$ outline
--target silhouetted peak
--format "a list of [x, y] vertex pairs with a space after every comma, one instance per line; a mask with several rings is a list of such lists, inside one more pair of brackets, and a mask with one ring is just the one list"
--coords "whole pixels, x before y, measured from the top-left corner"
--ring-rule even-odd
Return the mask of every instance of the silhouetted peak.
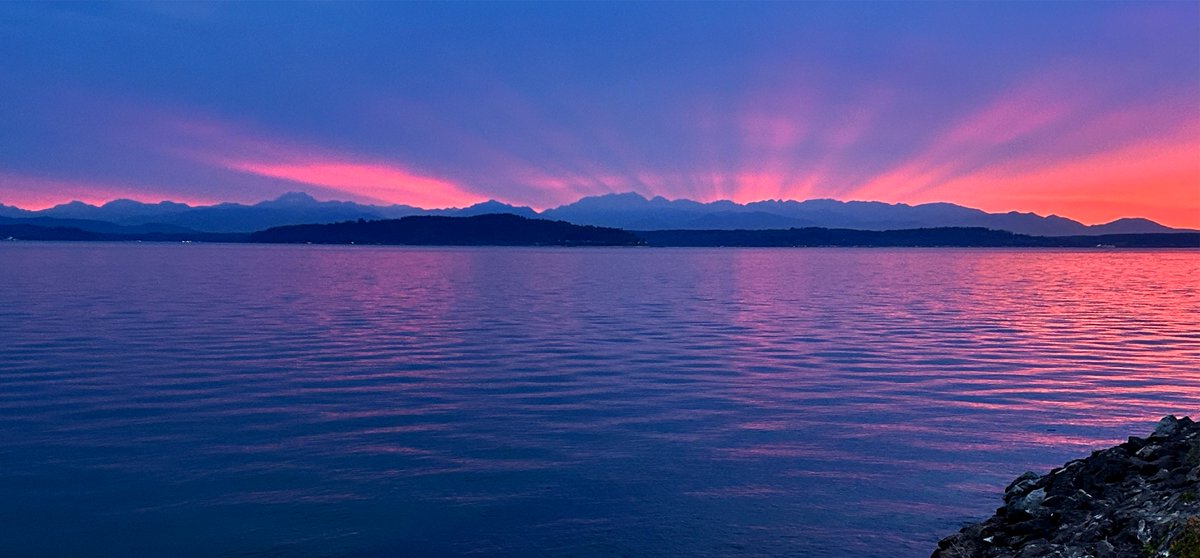
[[1174, 229], [1145, 218], [1120, 218], [1108, 223], [1088, 227], [1092, 231], [1108, 233], [1154, 233], [1182, 231], [1187, 229]]
[[1112, 225], [1139, 225], [1162, 226], [1157, 223], [1148, 219], [1138, 217], [1130, 218], [1121, 218], [1103, 224], [1107, 226]]
[[527, 217], [534, 217], [538, 214], [533, 209], [523, 206], [515, 206], [498, 201], [493, 199], [478, 203], [450, 213], [464, 216], [490, 214], [515, 214]]
[[316, 199], [304, 192], [286, 192], [270, 202], [276, 204], [299, 205], [305, 205], [319, 203]]
[[[947, 202], [932, 202], [921, 204], [915, 207], [921, 207], [945, 209], [962, 209], [963, 206]], [[908, 207], [908, 204], [899, 203], [895, 206]]]
[[493, 199], [488, 200], [471, 205], [466, 209], [506, 209], [516, 207]]
[[14, 217], [19, 216], [24, 216], [32, 212], [15, 206], [11, 206], [0, 203], [0, 216], [10, 216]]
[[596, 196], [585, 197], [584, 199], [618, 201], [635, 202], [645, 202], [650, 201], [644, 196], [636, 192], [630, 191], [631, 192], [617, 193], [613, 193]]
[[[828, 198], [816, 198], [797, 202], [801, 205], [808, 207], [839, 207], [847, 205], [847, 203], [855, 203], [853, 202], [844, 202], [839, 200]], [[790, 203], [790, 200], [781, 200], [776, 203], [784, 204]]]
[[153, 208], [162, 209], [186, 209], [191, 207], [183, 203], [168, 201], [162, 201], [155, 203], [146, 203], [130, 199], [120, 198], [108, 202], [99, 207], [109, 210], [133, 210]]
[[636, 192], [626, 192], [624, 193], [614, 193], [584, 197], [573, 203], [562, 206], [556, 209], [573, 208], [585, 208], [593, 210], [622, 210], [644, 208], [651, 201]]

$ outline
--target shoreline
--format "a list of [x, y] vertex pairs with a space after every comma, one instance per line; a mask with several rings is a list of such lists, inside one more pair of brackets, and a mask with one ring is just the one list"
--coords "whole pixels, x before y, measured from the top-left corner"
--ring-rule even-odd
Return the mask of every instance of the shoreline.
[[1023, 248], [1108, 250], [1138, 248], [1200, 249], [1200, 232], [1141, 233], [1061, 236], [1035, 236], [978, 227], [945, 227], [879, 230], [837, 229], [816, 227], [754, 230], [633, 230], [573, 224], [569, 222], [527, 218], [509, 214], [488, 214], [468, 217], [414, 216], [398, 219], [280, 226], [249, 233], [216, 233], [193, 231], [100, 232], [65, 226], [51, 227], [29, 224], [6, 224], [0, 219], [0, 240], [47, 241], [101, 241], [364, 245], [427, 246], [573, 246], [801, 248], [840, 247], [899, 248], [908, 247], [943, 248]]
[[1200, 424], [1187, 417], [1166, 416], [1158, 422], [1153, 432], [1146, 438], [1130, 437], [1127, 442], [1066, 463], [1044, 475], [1028, 472], [1015, 479], [1004, 491], [1004, 503], [991, 518], [969, 525], [941, 540], [930, 558], [1167, 558], [1200, 558]]
[[105, 239], [20, 239], [0, 238], [0, 245], [56, 244], [61, 245], [144, 245], [163, 246], [175, 245], [291, 247], [370, 248], [402, 248], [454, 249], [489, 248], [511, 249], [515, 248], [569, 250], [582, 249], [589, 251], [609, 249], [628, 250], [713, 250], [736, 249], [769, 250], [821, 250], [840, 249], [863, 250], [918, 250], [941, 251], [968, 250], [1030, 252], [1112, 253], [1161, 252], [1176, 252], [1181, 253], [1200, 252], [1200, 246], [1132, 246], [1124, 247], [1102, 246], [980, 246], [958, 245], [934, 246], [908, 245], [879, 246], [871, 245], [802, 245], [796, 246], [714, 245], [599, 245], [525, 244], [418, 244], [297, 242], [281, 243], [248, 241]]

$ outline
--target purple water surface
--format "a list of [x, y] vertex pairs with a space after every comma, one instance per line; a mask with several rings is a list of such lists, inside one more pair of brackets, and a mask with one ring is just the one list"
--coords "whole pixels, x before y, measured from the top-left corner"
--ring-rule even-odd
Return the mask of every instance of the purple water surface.
[[876, 249], [464, 249], [171, 244], [0, 243], [0, 556], [730, 556], [927, 556], [939, 538], [993, 511], [1003, 485], [1026, 469], [1043, 470], [1147, 430], [1161, 414], [1197, 414], [1200, 403], [1200, 251]]

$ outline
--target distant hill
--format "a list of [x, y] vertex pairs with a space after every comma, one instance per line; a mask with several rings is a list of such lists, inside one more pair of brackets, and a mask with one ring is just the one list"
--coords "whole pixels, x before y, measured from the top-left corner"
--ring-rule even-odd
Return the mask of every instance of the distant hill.
[[577, 223], [641, 230], [683, 230], [738, 229], [755, 230], [815, 227], [881, 231], [941, 227], [978, 227], [1032, 235], [1059, 236], [1119, 233], [1143, 233], [1180, 232], [1145, 219], [1123, 219], [1104, 225], [1088, 226], [1073, 220], [1053, 215], [1044, 217], [1031, 213], [992, 213], [947, 203], [935, 203], [915, 205], [821, 199], [802, 201], [785, 201], [771, 200], [741, 204], [728, 201], [701, 203], [689, 200], [668, 200], [662, 197], [646, 198], [634, 192], [583, 198], [576, 202], [542, 212], [542, 216]]
[[422, 213], [426, 214], [456, 217], [461, 217], [494, 214], [510, 214], [528, 218], [538, 218], [540, 214], [528, 207], [516, 207], [493, 200], [490, 200], [461, 209], [442, 210]]
[[636, 233], [650, 246], [673, 247], [953, 247], [1093, 248], [1098, 247], [1127, 248], [1200, 248], [1200, 233], [1164, 233], [1055, 236], [1035, 236], [982, 228], [950, 227], [878, 231], [818, 228], [800, 228], [781, 230], [681, 230], [641, 231]]
[[560, 221], [527, 218], [510, 214], [487, 214], [467, 217], [413, 216], [393, 220], [353, 221], [333, 224], [297, 225], [273, 228], [250, 235], [250, 241], [266, 243], [373, 244], [406, 245], [487, 245], [510, 246], [627, 246], [641, 244], [642, 240], [632, 233], [618, 229], [576, 225]]
[[1151, 233], [1164, 233], [1179, 232], [1179, 230], [1164, 226], [1150, 220], [1142, 218], [1122, 218], [1106, 224], [1096, 225], [1089, 227], [1089, 232], [1099, 234], [1128, 234]]
[[46, 241], [50, 240], [67, 241], [86, 241], [105, 240], [104, 234], [84, 231], [77, 228], [41, 226], [25, 224], [7, 224], [0, 221], [0, 241], [9, 240], [25, 240]]
[[981, 228], [934, 228], [881, 231], [817, 228], [801, 228], [766, 230], [671, 230], [632, 232], [610, 228], [574, 225], [566, 222], [527, 218], [509, 214], [488, 214], [468, 217], [412, 216], [393, 220], [353, 221], [331, 224], [283, 226], [249, 234], [178, 232], [103, 233], [71, 228], [0, 222], [0, 240], [143, 241], [186, 241], [284, 243], [491, 246], [630, 246], [643, 245], [665, 247], [957, 247], [1108, 248], [1200, 248], [1200, 233], [1162, 233], [1055, 236], [1034, 236]]
[[77, 201], [34, 212], [0, 204], [0, 217], [23, 219], [46, 218], [78, 221], [74, 224], [42, 221], [45, 226], [70, 226], [98, 232], [115, 232], [95, 223], [100, 222], [126, 227], [150, 227], [146, 231], [169, 232], [172, 226], [177, 230], [228, 233], [246, 233], [284, 225], [339, 223], [344, 221], [394, 219], [417, 215], [457, 217], [491, 214], [506, 214], [633, 230], [763, 230], [813, 227], [864, 230], [893, 230], [944, 227], [978, 227], [1033, 235], [1056, 236], [1181, 232], [1146, 219], [1129, 218], [1091, 227], [1067, 218], [1014, 212], [994, 214], [945, 202], [915, 205], [821, 199], [802, 201], [770, 200], [741, 204], [725, 200], [706, 203], [683, 199], [647, 198], [633, 192], [581, 198], [575, 202], [539, 213], [528, 207], [514, 206], [491, 200], [468, 207], [430, 210], [404, 205], [370, 205], [339, 201], [319, 201], [304, 193], [291, 192], [272, 200], [249, 205], [230, 203], [195, 207], [173, 202], [149, 204], [128, 200], [116, 200], [97, 207]]
[[[403, 205], [378, 206], [339, 201], [319, 201], [304, 193], [291, 192], [274, 199], [250, 205], [225, 203], [208, 206], [193, 206], [172, 202], [150, 204], [124, 199], [116, 200], [97, 206], [76, 201], [33, 212], [0, 205], [0, 217], [23, 218], [45, 218], [105, 222], [126, 227], [149, 225], [156, 231], [167, 231], [166, 227], [176, 227], [182, 230], [227, 233], [246, 233], [283, 225], [332, 223], [361, 219], [391, 219], [420, 214], [454, 216], [465, 216], [498, 213], [509, 213], [535, 218], [537, 213], [527, 207], [518, 207], [491, 201], [464, 208], [429, 210]], [[95, 224], [77, 223], [79, 228], [103, 232]], [[55, 225], [46, 221], [47, 226]]]
[[0, 204], [0, 217], [21, 218], [30, 216], [33, 212], [19, 208], [2, 204]]
[[30, 225], [51, 228], [70, 228], [92, 233], [133, 235], [145, 233], [194, 233], [198, 231], [174, 225], [155, 223], [150, 223], [134, 225], [120, 225], [106, 221], [83, 219], [61, 218], [42, 216], [11, 218], [0, 216], [0, 225]]
[[128, 241], [173, 242], [191, 241], [198, 242], [244, 242], [248, 240], [248, 234], [238, 234], [191, 232], [163, 232], [153, 231], [131, 232], [98, 232], [63, 226], [44, 226], [0, 220], [0, 241], [14, 240], [31, 241]]
[[79, 201], [74, 201], [36, 212], [30, 216], [48, 217], [60, 219], [70, 219], [104, 221], [120, 224], [142, 224], [148, 220], [160, 220], [165, 217], [181, 213], [192, 209], [189, 205], [166, 201], [153, 204], [149, 204], [126, 199], [117, 199], [100, 206], [95, 206]]
[[290, 224], [334, 222], [362, 218], [380, 218], [420, 213], [420, 209], [407, 206], [371, 206], [339, 201], [318, 201], [304, 193], [287, 193], [275, 199], [251, 205], [231, 203], [195, 207], [173, 202], [149, 204], [128, 200], [115, 200], [100, 206], [73, 202], [34, 212], [34, 216], [64, 219], [82, 219], [94, 221], [104, 221], [124, 226], [132, 226], [152, 224], [167, 225], [205, 232], [250, 232], [276, 226]]

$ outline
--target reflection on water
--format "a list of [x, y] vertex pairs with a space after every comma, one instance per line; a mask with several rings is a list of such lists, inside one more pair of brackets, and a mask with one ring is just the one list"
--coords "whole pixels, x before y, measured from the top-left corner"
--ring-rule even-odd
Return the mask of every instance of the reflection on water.
[[938, 538], [997, 507], [1000, 487], [1025, 469], [1043, 469], [1144, 430], [1163, 413], [1195, 414], [1200, 406], [1200, 252], [811, 249], [447, 249], [8, 243], [0, 250], [0, 555], [192, 556], [595, 555], [927, 556]]

